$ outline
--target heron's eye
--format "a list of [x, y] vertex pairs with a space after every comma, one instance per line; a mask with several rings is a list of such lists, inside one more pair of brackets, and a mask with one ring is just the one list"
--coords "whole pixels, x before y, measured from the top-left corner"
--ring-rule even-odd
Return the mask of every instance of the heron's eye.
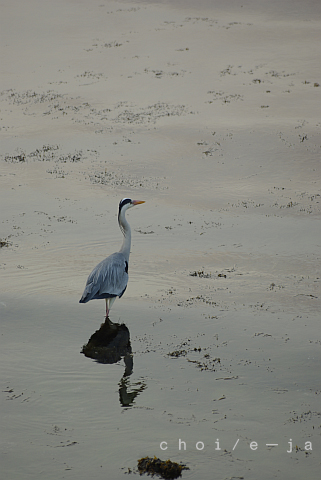
[[123, 205], [130, 204], [131, 204], [131, 199], [127, 198], [123, 198], [125, 199], [122, 199], [119, 205], [119, 211], [121, 211], [121, 209], [125, 206]]

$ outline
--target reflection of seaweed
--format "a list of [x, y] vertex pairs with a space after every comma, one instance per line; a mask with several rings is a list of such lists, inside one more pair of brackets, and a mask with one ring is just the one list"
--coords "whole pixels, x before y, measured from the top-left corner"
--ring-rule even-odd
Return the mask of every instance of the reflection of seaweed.
[[185, 465], [176, 463], [169, 460], [163, 461], [158, 458], [155, 455], [154, 458], [149, 457], [141, 458], [138, 462], [138, 468], [140, 475], [146, 473], [152, 475], [158, 475], [165, 479], [173, 479], [178, 478], [181, 474], [182, 470], [190, 470]]

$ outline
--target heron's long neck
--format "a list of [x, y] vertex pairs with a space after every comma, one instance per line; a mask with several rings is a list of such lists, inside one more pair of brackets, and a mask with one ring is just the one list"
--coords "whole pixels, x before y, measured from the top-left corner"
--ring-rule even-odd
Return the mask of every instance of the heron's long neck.
[[124, 211], [120, 213], [118, 220], [120, 228], [124, 236], [122, 247], [121, 246], [120, 252], [124, 255], [128, 262], [130, 252], [131, 242], [131, 231], [130, 226], [125, 217], [125, 213]]

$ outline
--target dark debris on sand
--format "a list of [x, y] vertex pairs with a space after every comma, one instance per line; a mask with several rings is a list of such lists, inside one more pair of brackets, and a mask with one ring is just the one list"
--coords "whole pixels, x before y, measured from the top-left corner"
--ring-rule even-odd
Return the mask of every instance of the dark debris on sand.
[[181, 476], [181, 471], [190, 469], [184, 465], [173, 462], [169, 460], [163, 461], [158, 458], [155, 455], [154, 458], [148, 457], [141, 458], [138, 462], [138, 470], [141, 475], [145, 473], [152, 476], [157, 475], [165, 479], [175, 479]]

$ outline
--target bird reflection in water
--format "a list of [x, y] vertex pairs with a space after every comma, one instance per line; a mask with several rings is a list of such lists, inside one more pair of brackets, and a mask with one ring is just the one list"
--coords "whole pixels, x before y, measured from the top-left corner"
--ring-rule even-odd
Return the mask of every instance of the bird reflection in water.
[[108, 317], [101, 327], [90, 338], [86, 345], [84, 345], [81, 351], [86, 357], [93, 359], [98, 363], [109, 364], [113, 364], [119, 362], [123, 357], [125, 365], [125, 370], [122, 378], [119, 383], [119, 397], [121, 405], [125, 407], [131, 406], [134, 402], [135, 398], [146, 388], [146, 384], [140, 380], [135, 385], [131, 385], [128, 378], [133, 372], [133, 358], [130, 340], [130, 334], [128, 328], [125, 324], [112, 323]]
[[106, 316], [105, 321], [97, 331], [92, 335], [87, 344], [83, 346], [82, 353], [87, 357], [94, 359], [100, 363], [111, 364], [119, 362], [124, 357], [125, 367], [125, 372], [119, 384], [119, 389], [120, 401], [122, 406], [131, 406], [136, 396], [147, 387], [143, 382], [138, 382], [133, 389], [129, 390], [129, 377], [133, 371], [133, 359], [130, 341], [130, 336], [128, 328], [123, 324], [112, 323], [109, 318], [109, 313], [112, 305], [117, 297], [121, 298], [127, 288], [128, 278], [128, 269], [131, 241], [131, 230], [129, 224], [126, 219], [125, 214], [128, 209], [146, 202], [138, 200], [132, 200], [126, 197], [120, 201], [118, 211], [118, 220], [119, 226], [123, 234], [123, 242], [120, 250], [99, 263], [93, 270], [88, 277], [83, 294], [79, 302], [84, 303], [94, 299], [105, 299], [106, 303]]
[[124, 377], [123, 377], [119, 383], [119, 400], [122, 406], [124, 407], [128, 407], [133, 405], [135, 399], [140, 393], [144, 391], [146, 387], [145, 383], [141, 381], [136, 383], [134, 389], [133, 386], [129, 384], [129, 379]]
[[133, 362], [129, 331], [126, 325], [111, 322], [108, 317], [101, 327], [90, 338], [86, 345], [83, 345], [82, 352], [85, 356], [93, 359], [100, 363], [111, 364], [117, 363], [123, 357], [126, 365], [124, 376], [129, 376], [133, 370]]

